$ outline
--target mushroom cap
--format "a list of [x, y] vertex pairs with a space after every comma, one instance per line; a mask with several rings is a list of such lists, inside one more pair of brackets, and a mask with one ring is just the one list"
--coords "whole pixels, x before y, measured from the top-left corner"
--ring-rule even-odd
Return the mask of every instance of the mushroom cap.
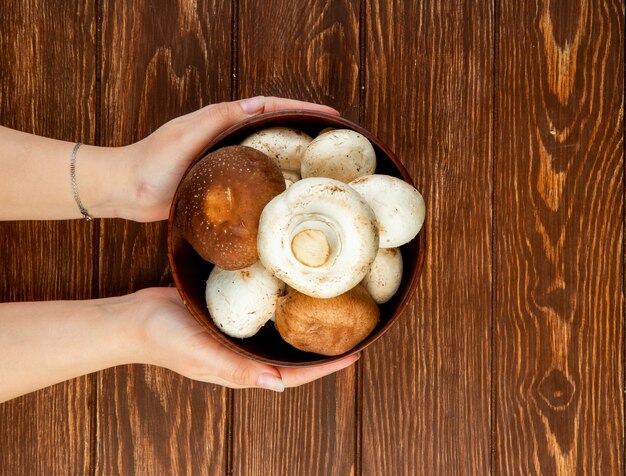
[[397, 292], [401, 282], [403, 270], [403, 263], [401, 253], [399, 248], [380, 248], [370, 270], [361, 283], [369, 293], [377, 304], [382, 304], [390, 300], [393, 295]]
[[245, 338], [256, 334], [265, 323], [273, 317], [278, 299], [284, 292], [285, 285], [265, 269], [259, 261], [248, 268], [236, 270], [225, 270], [215, 266], [211, 272], [207, 281], [205, 296], [209, 312], [214, 322], [219, 329], [226, 334], [238, 338]]
[[282, 338], [291, 345], [303, 351], [327, 355], [338, 355], [350, 350], [369, 335], [379, 322], [380, 314], [379, 308], [363, 286], [358, 285], [345, 293], [330, 299], [321, 299], [308, 296], [292, 289], [283, 297], [279, 298], [276, 310], [276, 316], [275, 325]]
[[202, 258], [224, 269], [240, 269], [251, 265], [258, 260], [256, 245], [259, 218], [263, 208], [272, 198], [285, 190], [285, 182], [279, 168], [264, 154], [252, 148], [240, 146], [231, 146], [219, 149], [207, 155], [196, 164], [186, 176], [180, 189], [175, 218], [175, 222], [184, 237]]
[[326, 178], [309, 178], [298, 181], [283, 193], [274, 198], [264, 209], [259, 222], [258, 245], [259, 257], [265, 267], [278, 278], [297, 290], [310, 296], [329, 298], [344, 293], [359, 283], [368, 272], [378, 250], [378, 232], [374, 213], [356, 191], [341, 182]]
[[419, 232], [423, 224], [425, 216], [425, 204], [422, 195], [414, 188], [406, 182], [396, 177], [376, 174], [356, 179], [349, 184], [353, 188], [366, 200], [375, 213], [379, 228], [381, 248], [389, 248], [398, 247], [412, 240]]
[[327, 177], [347, 183], [361, 176], [373, 174], [376, 168], [376, 156], [375, 151], [369, 140], [362, 135], [352, 130], [346, 129], [335, 129], [317, 136], [304, 151], [302, 159], [301, 174], [302, 178], [313, 177]]
[[240, 143], [242, 145], [254, 148], [266, 154], [277, 166], [283, 170], [295, 171], [299, 172], [301, 164], [302, 154], [312, 140], [310, 136], [303, 132], [292, 128], [276, 126], [260, 130], [251, 134]]

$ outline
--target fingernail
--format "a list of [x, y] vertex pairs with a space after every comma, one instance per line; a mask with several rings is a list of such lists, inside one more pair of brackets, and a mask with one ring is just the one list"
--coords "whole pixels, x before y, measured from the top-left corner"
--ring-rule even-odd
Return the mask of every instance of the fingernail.
[[263, 111], [265, 106], [265, 96], [258, 96], [256, 97], [248, 98], [240, 101], [240, 106], [245, 113], [250, 114], [258, 113]]
[[260, 387], [278, 392], [283, 392], [285, 388], [282, 379], [272, 374], [268, 373], [261, 373], [258, 379], [257, 383]]

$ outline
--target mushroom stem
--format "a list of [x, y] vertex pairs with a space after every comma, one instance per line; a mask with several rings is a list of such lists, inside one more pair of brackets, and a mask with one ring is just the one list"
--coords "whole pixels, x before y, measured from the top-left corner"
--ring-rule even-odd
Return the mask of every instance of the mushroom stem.
[[305, 229], [296, 234], [291, 241], [291, 246], [294, 257], [303, 265], [316, 268], [325, 264], [329, 259], [331, 252], [330, 245], [326, 236], [323, 232], [317, 229]]

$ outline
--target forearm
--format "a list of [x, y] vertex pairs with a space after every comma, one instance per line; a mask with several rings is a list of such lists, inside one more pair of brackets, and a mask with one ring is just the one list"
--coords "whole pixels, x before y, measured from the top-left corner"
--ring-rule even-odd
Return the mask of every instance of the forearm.
[[[70, 219], [82, 217], [73, 195], [70, 179], [70, 158], [74, 144], [24, 133], [0, 126], [0, 175], [3, 185], [0, 189], [0, 220], [9, 220]], [[84, 145], [77, 152], [76, 169], [77, 185], [81, 200], [86, 208], [93, 217], [118, 217], [125, 200], [132, 192], [127, 184], [130, 176], [129, 163], [125, 158], [125, 148], [106, 148]]]
[[0, 304], [0, 402], [60, 382], [106, 368], [141, 360], [138, 333], [133, 320], [133, 295], [128, 296], [87, 301], [62, 301], [11, 303]]

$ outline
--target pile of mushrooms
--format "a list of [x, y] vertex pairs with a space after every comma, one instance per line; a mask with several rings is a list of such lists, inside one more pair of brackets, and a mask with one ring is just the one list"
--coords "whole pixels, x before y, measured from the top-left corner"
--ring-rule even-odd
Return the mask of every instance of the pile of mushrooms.
[[[228, 180], [208, 166], [183, 203], [179, 205], [183, 234], [192, 245], [208, 234], [214, 245], [228, 254], [252, 256], [259, 259], [226, 269], [223, 264], [212, 260], [215, 253], [208, 252], [206, 259], [216, 264], [207, 280], [206, 299], [209, 311], [217, 327], [232, 337], [243, 338], [252, 336], [270, 320], [275, 320], [276, 328], [284, 340], [300, 350], [327, 355], [338, 355], [348, 351], [368, 336], [378, 324], [380, 313], [378, 306], [390, 300], [399, 288], [402, 277], [402, 257], [399, 247], [415, 238], [422, 226], [425, 214], [424, 200], [418, 191], [403, 180], [390, 176], [376, 174], [376, 155], [373, 146], [363, 135], [348, 129], [323, 130], [315, 139], [300, 131], [286, 127], [271, 127], [254, 133], [229, 150], [260, 162], [254, 184], [241, 175], [241, 166]], [[253, 234], [257, 240], [255, 248], [242, 250], [239, 242], [249, 243]], [[219, 157], [220, 149], [202, 159], [210, 165]], [[246, 216], [248, 225], [241, 226], [252, 202], [255, 208], [251, 216]], [[226, 242], [215, 242], [216, 236], [228, 237]], [[225, 260], [228, 265], [242, 261], [236, 258]], [[199, 210], [200, 218], [189, 219]], [[276, 170], [266, 167], [268, 159]], [[277, 177], [284, 181], [277, 185]]]

